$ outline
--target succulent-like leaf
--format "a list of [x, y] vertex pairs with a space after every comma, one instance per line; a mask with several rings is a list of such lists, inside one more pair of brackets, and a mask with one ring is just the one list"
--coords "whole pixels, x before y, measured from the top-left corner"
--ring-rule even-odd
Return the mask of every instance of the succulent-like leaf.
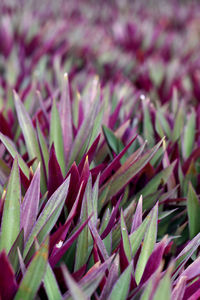
[[75, 229], [74, 232], [65, 242], [62, 246], [57, 248], [57, 251], [55, 251], [53, 256], [51, 257], [50, 258], [50, 263], [52, 267], [56, 265], [56, 264], [62, 257], [66, 252], [72, 245], [84, 228], [88, 223], [91, 217], [91, 216], [84, 222], [79, 226], [80, 227]]
[[183, 138], [183, 146], [182, 146], [184, 158], [188, 158], [192, 152], [195, 138], [195, 134], [196, 120], [196, 115], [194, 109], [192, 109], [192, 111], [188, 118], [185, 128]]
[[28, 235], [29, 235], [36, 220], [38, 212], [40, 195], [40, 164], [39, 164], [29, 187], [26, 193], [22, 203], [21, 205], [20, 222], [20, 226], [21, 230], [23, 227], [24, 231], [24, 239], [26, 242]]
[[106, 141], [110, 149], [110, 151], [114, 151], [117, 155], [118, 154], [123, 150], [124, 146], [120, 139], [116, 137], [114, 133], [108, 128], [104, 125], [102, 127]]
[[108, 299], [111, 300], [124, 300], [128, 297], [127, 296], [129, 289], [131, 277], [132, 270], [133, 266], [132, 265], [132, 261], [129, 265], [120, 276], [116, 283], [114, 285]]
[[173, 278], [176, 278], [177, 275], [186, 263], [188, 260], [196, 250], [199, 247], [200, 243], [200, 233], [199, 233], [188, 243], [175, 259], [175, 265], [173, 274]]
[[[76, 271], [82, 267], [87, 261], [89, 253], [88, 251], [89, 245], [89, 229], [87, 225], [82, 231], [79, 236], [77, 240], [76, 247], [75, 269], [75, 271]], [[80, 221], [85, 221], [87, 220], [89, 215], [89, 211], [88, 206], [92, 204], [90, 204], [88, 203], [88, 199], [89, 200], [86, 195], [83, 198], [82, 204], [80, 217]], [[87, 190], [91, 184], [90, 179], [88, 182], [86, 189]]]
[[62, 171], [58, 162], [55, 150], [54, 144], [52, 144], [50, 151], [48, 166], [48, 197], [52, 197], [51, 196], [55, 191], [63, 182], [64, 178], [63, 179]]
[[189, 183], [188, 193], [187, 200], [187, 209], [189, 222], [189, 226], [190, 238], [192, 238], [197, 234], [200, 232], [199, 216], [200, 214], [200, 203], [197, 195], [191, 183]]
[[15, 147], [12, 141], [7, 137], [1, 133], [0, 134], [0, 139], [7, 149], [9, 153], [10, 153], [13, 158], [17, 157], [19, 165], [24, 174], [25, 174], [28, 179], [30, 171], [27, 165], [23, 159], [20, 155], [15, 148]]
[[182, 275], [181, 276], [178, 281], [172, 292], [171, 298], [175, 300], [182, 300], [184, 295], [187, 279], [187, 277]]
[[[169, 166], [165, 168], [165, 169], [160, 172], [150, 180], [147, 184], [136, 196], [137, 198], [139, 194], [143, 196], [143, 198], [148, 195], [154, 193], [158, 188], [161, 183], [164, 184], [166, 183], [173, 170], [175, 166], [176, 162], [174, 162]], [[144, 203], [145, 205], [145, 200]]]
[[[43, 240], [54, 226], [57, 220], [64, 205], [68, 190], [70, 177], [69, 179], [69, 176], [63, 183], [54, 193], [51, 197], [46, 204], [44, 208], [34, 225], [29, 237], [25, 246], [24, 252], [24, 256], [25, 258], [33, 242], [35, 237], [37, 237], [39, 242], [42, 242]], [[39, 237], [40, 235], [40, 239], [39, 241]]]
[[14, 299], [16, 300], [20, 300], [22, 299], [26, 300], [31, 299], [29, 300], [34, 299], [38, 289], [41, 283], [46, 271], [48, 255], [48, 239], [49, 241], [48, 237], [43, 243], [39, 249], [35, 254], [29, 266], [28, 267], [26, 272], [21, 282], [20, 283], [19, 288], [16, 294]]
[[156, 245], [155, 249], [150, 256], [148, 260], [143, 274], [141, 280], [141, 284], [142, 284], [148, 280], [156, 271], [160, 266], [162, 262], [164, 251], [166, 247], [168, 242], [167, 237], [164, 237], [162, 241]]
[[135, 274], [135, 280], [138, 285], [142, 277], [147, 261], [153, 250], [155, 245], [157, 233], [157, 228], [158, 208], [158, 204], [156, 204], [152, 211], [151, 220], [147, 229], [144, 239], [141, 251], [137, 264]]
[[149, 99], [142, 99], [143, 115], [144, 116], [143, 123], [143, 135], [144, 137], [148, 142], [151, 148], [152, 147], [155, 145], [154, 136], [154, 131], [151, 118], [150, 111]]
[[112, 255], [108, 260], [103, 263], [99, 265], [99, 262], [96, 263], [86, 274], [79, 282], [79, 284], [87, 297], [90, 298], [94, 292], [95, 292], [103, 277], [104, 275], [105, 277], [105, 272], [108, 271], [112, 263], [113, 257]]
[[63, 176], [65, 176], [66, 167], [65, 162], [64, 150], [63, 139], [61, 123], [60, 116], [56, 105], [56, 101], [53, 101], [53, 103], [51, 113], [50, 132], [50, 145], [51, 147], [54, 142], [54, 145], [56, 154], [60, 167], [62, 171]]
[[81, 155], [83, 155], [85, 150], [89, 144], [89, 141], [91, 136], [92, 130], [97, 114], [99, 105], [98, 98], [97, 96], [97, 98], [91, 106], [90, 112], [89, 112], [87, 117], [84, 120], [77, 134], [73, 143], [73, 145], [70, 152], [70, 157], [68, 166], [71, 166], [74, 161], [80, 162]]
[[[40, 150], [35, 130], [34, 130], [32, 122], [30, 117], [27, 112], [18, 95], [14, 90], [14, 101], [19, 123], [24, 137], [27, 149], [29, 156], [30, 159], [34, 159], [36, 158], [40, 163], [42, 160]], [[41, 172], [41, 188], [43, 194], [45, 190], [45, 180], [44, 171], [42, 167]], [[37, 162], [35, 162], [33, 166], [34, 170], [36, 168], [37, 164]]]
[[155, 293], [154, 295], [154, 299], [156, 300], [160, 300], [162, 298], [164, 300], [170, 300], [171, 298], [171, 282], [170, 278], [171, 268], [169, 267], [164, 276], [160, 281], [157, 288]]
[[121, 211], [121, 231], [123, 246], [126, 256], [129, 262], [130, 262], [132, 257], [131, 256], [131, 247], [128, 233], [125, 222], [123, 214], [123, 211]]
[[24, 247], [24, 234], [23, 229], [22, 229], [17, 237], [10, 250], [8, 256], [10, 262], [14, 271], [17, 272], [18, 270], [19, 262], [18, 255], [17, 257], [16, 253], [18, 249], [22, 252]]
[[174, 142], [179, 138], [181, 133], [181, 129], [183, 128], [184, 116], [184, 110], [183, 105], [182, 103], [179, 107], [179, 109], [176, 115], [175, 120], [172, 136], [172, 141]]
[[0, 295], [1, 299], [5, 299], [12, 300], [16, 292], [18, 287], [14, 274], [14, 272], [7, 256], [4, 250], [0, 254], [0, 271], [1, 269], [0, 276], [0, 283], [1, 281], [0, 288]]
[[115, 282], [117, 282], [119, 269], [119, 258], [120, 257], [116, 256], [110, 267], [108, 276], [104, 286], [102, 292], [100, 296], [100, 300], [102, 300], [107, 299], [109, 294], [110, 294], [110, 290], [111, 290]]
[[44, 287], [47, 294], [48, 299], [51, 300], [60, 300], [62, 299], [62, 295], [60, 291], [59, 287], [52, 269], [48, 262], [47, 264], [46, 273], [45, 273], [43, 281], [44, 281]]
[[71, 108], [70, 96], [69, 85], [69, 80], [68, 75], [69, 74], [65, 73], [62, 80], [62, 90], [61, 99], [59, 107], [59, 111], [61, 123], [64, 150], [65, 158], [66, 163], [69, 158], [69, 155], [70, 149], [72, 145], [73, 137], [72, 125]]
[[94, 222], [89, 221], [89, 228], [91, 232], [93, 239], [95, 243], [96, 244], [100, 254], [101, 259], [104, 261], [108, 260], [109, 256], [102, 240], [96, 228], [93, 223]]
[[134, 215], [131, 229], [131, 232], [134, 232], [142, 223], [142, 213], [143, 199], [142, 195], [141, 195], [138, 201], [137, 207]]
[[8, 254], [20, 231], [20, 213], [21, 191], [19, 174], [18, 163], [17, 158], [15, 158], [12, 168], [8, 183], [3, 213], [2, 220], [1, 229], [0, 246], [1, 252], [4, 248], [6, 252]]
[[134, 161], [127, 166], [125, 164], [121, 166], [121, 167], [110, 179], [106, 185], [104, 185], [103, 189], [105, 189], [108, 184], [110, 184], [110, 188], [108, 192], [107, 198], [109, 198], [117, 194], [134, 176], [150, 161], [153, 156], [157, 151], [162, 143], [162, 141], [161, 140], [158, 144], [147, 153], [142, 156], [141, 158], [136, 161]]
[[75, 281], [70, 274], [65, 265], [62, 265], [62, 269], [65, 280], [70, 292], [71, 295], [72, 296], [64, 299], [68, 300], [72, 299], [73, 300], [78, 300], [82, 299], [84, 300], [88, 300], [87, 296], [85, 294], [78, 284]]
[[47, 178], [48, 176], [48, 167], [49, 157], [49, 153], [48, 148], [46, 143], [45, 138], [40, 128], [39, 122], [36, 123], [37, 127], [37, 132], [39, 144], [39, 146], [41, 150], [41, 155], [42, 161], [44, 164], [45, 172]]
[[125, 154], [134, 141], [135, 141], [136, 137], [134, 137], [128, 144], [112, 161], [103, 171], [100, 178], [100, 183], [103, 183], [108, 177], [113, 172], [111, 171], [115, 171], [116, 167], [119, 163], [121, 159]]

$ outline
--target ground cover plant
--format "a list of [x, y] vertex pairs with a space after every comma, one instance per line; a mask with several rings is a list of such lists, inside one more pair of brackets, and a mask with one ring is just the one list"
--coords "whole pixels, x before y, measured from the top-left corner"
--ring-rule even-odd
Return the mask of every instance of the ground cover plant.
[[96, 299], [100, 300], [109, 299], [163, 299], [192, 300], [200, 298], [200, 259], [199, 255], [200, 237], [200, 205], [199, 201], [200, 185], [200, 43], [200, 7], [198, 2], [176, 1], [151, 1], [147, 4], [140, 1], [82, 1], [5, 1], [1, 1], [0, 36], [0, 238], [0, 299]]

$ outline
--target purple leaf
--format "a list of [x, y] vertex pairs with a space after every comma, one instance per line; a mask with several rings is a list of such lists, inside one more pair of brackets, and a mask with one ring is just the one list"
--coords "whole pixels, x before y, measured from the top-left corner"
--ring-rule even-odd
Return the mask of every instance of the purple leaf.
[[74, 201], [78, 192], [80, 185], [80, 177], [78, 169], [76, 163], [74, 162], [71, 167], [66, 177], [70, 174], [71, 177], [70, 178], [69, 190], [66, 201], [66, 205], [69, 212], [71, 210], [74, 203]]
[[200, 286], [200, 279], [197, 280], [193, 283], [187, 287], [186, 286], [185, 292], [183, 298], [183, 300], [187, 300], [194, 294], [200, 290], [199, 288]]
[[192, 296], [187, 299], [189, 300], [199, 300], [200, 298], [200, 288], [193, 294], [192, 295]]
[[173, 288], [171, 299], [176, 300], [182, 300], [184, 295], [187, 279], [187, 277], [181, 275], [181, 276], [174, 289]]
[[163, 257], [164, 251], [168, 243], [168, 240], [166, 236], [161, 242], [156, 245], [155, 249], [150, 256], [145, 267], [144, 272], [142, 276], [140, 284], [142, 285], [143, 284], [150, 278], [152, 274], [156, 272], [156, 271], [159, 267], [162, 261]]
[[131, 229], [131, 233], [133, 232], [141, 225], [142, 221], [142, 206], [143, 200], [142, 195], [141, 195], [138, 202], [136, 210], [134, 215]]
[[83, 155], [83, 156], [80, 163], [79, 162], [78, 170], [79, 168], [79, 173], [81, 173], [82, 172], [86, 157], [88, 157], [89, 164], [91, 163], [94, 157], [95, 153], [96, 150], [100, 139], [100, 134], [99, 134], [91, 146], [87, 153]]
[[26, 193], [23, 201], [21, 205], [20, 227], [22, 229], [23, 227], [24, 231], [24, 240], [26, 241], [27, 238], [35, 222], [37, 217], [39, 204], [40, 194], [40, 164], [39, 164], [29, 187]]
[[120, 160], [124, 155], [130, 147], [137, 137], [136, 135], [128, 144], [112, 161], [105, 169], [102, 173], [100, 179], [100, 185], [109, 177], [113, 170], [114, 171], [115, 171], [119, 164]]
[[109, 273], [104, 286], [99, 300], [102, 300], [107, 299], [109, 294], [110, 294], [110, 290], [111, 290], [114, 284], [117, 280], [118, 279], [119, 265], [119, 257], [117, 256], [114, 260], [109, 270]]
[[0, 284], [0, 297], [2, 300], [6, 299], [7, 300], [12, 300], [17, 290], [17, 284], [15, 278], [14, 272], [6, 254], [4, 250], [0, 253]]
[[18, 257], [19, 261], [19, 262], [20, 267], [23, 277], [26, 271], [26, 267], [21, 253], [19, 248], [17, 248]]
[[191, 256], [199, 246], [200, 244], [200, 233], [196, 235], [187, 245], [179, 254], [176, 258], [175, 261], [175, 270], [173, 274], [173, 278], [175, 278], [180, 271], [189, 259]]
[[200, 257], [198, 257], [195, 261], [186, 268], [181, 274], [181, 276], [186, 276], [188, 280], [190, 280], [200, 275]]
[[98, 232], [93, 223], [93, 222], [90, 221], [88, 224], [94, 241], [94, 244], [95, 242], [97, 246], [100, 254], [100, 256], [102, 260], [102, 261], [106, 261], [109, 257], [107, 251], [101, 238]]
[[24, 247], [24, 233], [23, 229], [22, 229], [19, 234], [9, 252], [8, 257], [14, 271], [17, 272], [18, 270], [19, 263], [18, 256], [17, 257], [16, 253], [18, 249], [22, 252]]
[[[72, 222], [77, 212], [77, 208], [80, 196], [81, 190], [82, 190], [82, 186], [81, 184], [79, 191], [79, 192], [77, 196], [73, 206], [70, 212], [64, 225], [63, 225], [55, 232], [54, 232], [50, 238], [50, 252], [52, 248], [56, 246], [59, 242], [63, 242], [65, 239]], [[52, 251], [52, 257], [53, 255], [54, 251]], [[54, 249], [52, 250], [57, 250], [55, 249]]]
[[122, 98], [118, 103], [117, 106], [114, 111], [110, 116], [109, 121], [109, 128], [112, 129], [113, 129], [117, 120], [119, 116], [119, 113], [123, 104]]
[[60, 166], [57, 160], [56, 154], [55, 151], [54, 144], [52, 144], [50, 151], [50, 155], [48, 169], [48, 175], [49, 173], [48, 180], [48, 198], [52, 197], [51, 196], [62, 183], [64, 180]]
[[86, 274], [79, 282], [80, 285], [85, 288], [87, 286], [93, 282], [94, 282], [96, 278], [100, 275], [104, 275], [107, 269], [108, 271], [112, 263], [114, 256], [111, 256], [103, 263], [101, 265], [94, 268], [92, 267]]
[[193, 151], [189, 157], [183, 165], [182, 168], [184, 173], [186, 174], [192, 162], [196, 162], [194, 161], [198, 160], [196, 159], [200, 157], [200, 147], [197, 147], [199, 148], [193, 150]]
[[72, 144], [73, 138], [71, 111], [71, 106], [69, 88], [69, 81], [67, 73], [65, 73], [62, 82], [62, 90], [60, 103], [59, 110], [61, 120], [62, 134], [63, 136], [64, 150], [66, 162], [68, 162], [70, 149]]
[[11, 139], [13, 139], [13, 135], [11, 131], [10, 125], [9, 124], [5, 118], [2, 112], [0, 112], [0, 123], [1, 133], [3, 134]]
[[[63, 264], [61, 268], [62, 268], [62, 270], [66, 284], [68, 287], [68, 288], [73, 300], [77, 300], [81, 299], [84, 300], [88, 300], [88, 299], [85, 294], [80, 287], [73, 278], [65, 265]], [[69, 295], [68, 294], [64, 296], [64, 299], [68, 300], [71, 298], [67, 296]]]
[[117, 202], [116, 206], [114, 207], [112, 212], [111, 215], [110, 219], [105, 229], [101, 235], [101, 239], [103, 240], [111, 231], [112, 230], [115, 223], [115, 221], [117, 214], [120, 203], [122, 199], [122, 195]]
[[54, 252], [54, 255], [50, 257], [49, 261], [52, 267], [53, 268], [66, 252], [73, 243], [77, 238], [89, 221], [92, 216], [92, 214], [75, 232], [59, 249], [58, 247], [56, 252]]

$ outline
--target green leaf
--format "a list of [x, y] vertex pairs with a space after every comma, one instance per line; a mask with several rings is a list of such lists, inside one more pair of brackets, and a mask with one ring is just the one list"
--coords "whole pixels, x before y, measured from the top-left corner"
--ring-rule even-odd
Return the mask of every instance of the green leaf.
[[142, 195], [144, 199], [147, 195], [155, 193], [156, 192], [160, 184], [165, 185], [167, 181], [173, 170], [176, 163], [176, 161], [171, 164], [171, 165], [167, 167], [163, 170], [160, 172], [150, 180], [142, 190], [140, 190], [136, 196], [137, 199]]
[[106, 184], [102, 187], [101, 192], [110, 184], [110, 188], [107, 195], [107, 198], [110, 198], [115, 195], [124, 187], [125, 187], [128, 182], [146, 165], [151, 159], [158, 150], [161, 145], [163, 141], [162, 139], [161, 141], [145, 154], [142, 157], [131, 163], [127, 163], [125, 162], [116, 172]]
[[0, 246], [1, 252], [4, 248], [7, 254], [8, 254], [20, 231], [20, 210], [21, 194], [21, 190], [19, 172], [17, 158], [15, 158], [12, 168], [8, 183], [6, 194], [2, 219], [1, 230], [1, 235]]
[[56, 105], [56, 101], [54, 99], [51, 112], [50, 132], [50, 146], [54, 143], [56, 155], [58, 160], [58, 162], [61, 168], [63, 176], [65, 176], [66, 167], [65, 163], [64, 150], [63, 138], [62, 133], [62, 129], [61, 125], [60, 116]]
[[185, 160], [186, 159], [189, 157], [193, 149], [195, 137], [196, 119], [196, 115], [194, 109], [192, 109], [192, 113], [189, 116], [187, 122], [185, 126], [183, 138], [183, 142], [182, 149]]
[[72, 102], [72, 115], [73, 123], [76, 128], [78, 127], [79, 113], [80, 96], [80, 95], [78, 91], [77, 91], [74, 97], [74, 100]]
[[130, 234], [129, 238], [131, 246], [131, 251], [133, 258], [136, 253], [143, 239], [147, 229], [147, 227], [150, 221], [150, 215], [148, 215], [137, 229], [131, 234]]
[[116, 137], [114, 133], [108, 128], [104, 125], [102, 127], [105, 138], [108, 145], [110, 149], [114, 151], [117, 155], [118, 154], [123, 150], [124, 146], [120, 139]]
[[156, 205], [152, 211], [152, 217], [149, 225], [146, 232], [144, 239], [143, 244], [139, 258], [137, 264], [135, 274], [135, 280], [138, 285], [141, 279], [147, 262], [154, 248], [156, 242], [157, 230], [157, 224], [158, 208], [158, 204], [156, 204]]
[[[98, 201], [99, 197], [98, 199], [99, 189], [99, 184], [100, 174], [98, 175], [93, 187], [92, 192], [92, 202], [93, 212], [94, 214], [91, 219], [92, 221], [93, 219], [96, 224], [98, 220]], [[90, 213], [89, 216], [91, 213], [90, 211]]]
[[49, 238], [47, 238], [36, 253], [35, 254], [23, 278], [20, 284], [19, 288], [15, 297], [14, 300], [30, 300], [35, 299], [36, 294], [44, 277], [46, 269], [48, 256], [48, 252]]
[[148, 141], [148, 145], [149, 143], [150, 147], [153, 147], [155, 145], [154, 132], [154, 131], [150, 114], [149, 110], [150, 110], [149, 104], [150, 100], [148, 99], [144, 99], [142, 100], [143, 112], [144, 117], [143, 120], [143, 134], [144, 138]]
[[150, 280], [145, 288], [141, 297], [140, 300], [149, 300], [152, 290], [152, 280]]
[[24, 137], [27, 148], [27, 149], [29, 156], [30, 159], [38, 158], [41, 162], [41, 159], [39, 147], [36, 136], [35, 131], [33, 127], [31, 119], [28, 114], [24, 106], [19, 98], [18, 94], [15, 91], [14, 93], [14, 101], [17, 114], [19, 123]]
[[121, 232], [123, 244], [123, 247], [127, 258], [130, 263], [132, 257], [131, 256], [131, 249], [130, 242], [127, 229], [126, 226], [123, 214], [123, 211], [121, 211]]
[[184, 117], [185, 113], [184, 112], [183, 105], [182, 103], [179, 107], [179, 109], [177, 113], [175, 118], [175, 122], [173, 130], [172, 136], [171, 138], [173, 142], [174, 142], [179, 138], [182, 131], [182, 129], [184, 125]]
[[71, 295], [72, 297], [65, 298], [65, 299], [82, 300], [88, 300], [88, 299], [82, 290], [70, 274], [65, 265], [62, 265], [62, 269], [65, 280], [68, 287]]
[[48, 177], [48, 167], [49, 157], [49, 153], [47, 145], [44, 137], [39, 125], [39, 124], [38, 120], [36, 124], [37, 126], [37, 130], [38, 138], [42, 154], [44, 161], [44, 163], [46, 171], [47, 179]]
[[97, 91], [97, 95], [92, 104], [90, 110], [88, 114], [84, 119], [78, 132], [73, 143], [72, 149], [71, 149], [70, 153], [70, 157], [68, 167], [69, 168], [75, 160], [78, 164], [79, 163], [84, 153], [88, 147], [93, 131], [94, 124], [95, 122], [98, 118], [100, 94], [99, 89]]
[[[102, 234], [108, 224], [110, 217], [110, 212], [109, 208], [107, 208], [103, 216], [101, 223], [101, 227], [99, 231], [100, 234]], [[109, 255], [111, 255], [112, 249], [112, 232], [110, 232], [103, 240], [103, 242], [107, 251]]]
[[43, 210], [37, 220], [31, 232], [28, 240], [25, 246], [24, 253], [24, 259], [26, 256], [30, 248], [33, 243], [35, 237], [37, 237], [38, 242], [41, 243], [54, 226], [63, 208], [68, 191], [70, 177], [68, 177], [63, 183], [54, 193], [48, 201], [45, 206]]
[[[87, 227], [86, 225], [85, 227], [80, 234], [78, 238], [76, 246], [76, 250], [75, 267], [74, 266], [75, 271], [79, 270], [84, 264], [86, 264], [88, 257], [89, 240], [88, 235], [90, 234], [88, 225]], [[86, 195], [83, 199], [80, 217], [80, 221], [83, 222], [87, 220], [88, 218], [88, 207], [87, 198]]]
[[191, 183], [189, 183], [189, 186], [187, 200], [187, 210], [189, 223], [189, 227], [190, 239], [191, 239], [200, 232], [200, 224], [199, 220], [200, 212], [200, 205], [198, 197]]
[[157, 131], [161, 136], [162, 137], [166, 135], [168, 139], [171, 139], [171, 130], [167, 120], [166, 119], [163, 113], [159, 108], [156, 112], [156, 129]]
[[188, 242], [188, 243], [178, 255], [175, 259], [175, 271], [173, 275], [173, 279], [175, 279], [177, 275], [186, 263], [188, 260], [195, 252], [198, 248], [200, 244], [200, 233], [198, 233], [192, 240]]
[[90, 140], [88, 147], [88, 149], [90, 148], [95, 139], [98, 135], [101, 129], [102, 122], [104, 114], [105, 106], [104, 102], [103, 104], [102, 102], [102, 108], [101, 106], [100, 110], [95, 119], [94, 124], [91, 135]]
[[25, 175], [28, 179], [29, 177], [29, 173], [30, 171], [27, 165], [23, 159], [17, 151], [12, 141], [6, 136], [1, 133], [0, 134], [0, 139], [1, 141], [4, 145], [13, 158], [17, 157], [19, 165], [22, 171]]
[[84, 293], [88, 298], [89, 299], [91, 299], [93, 294], [95, 293], [98, 288], [100, 283], [105, 275], [106, 270], [110, 270], [113, 260], [114, 255], [104, 262], [105, 263], [100, 264], [100, 261], [99, 261], [90, 268], [83, 278], [79, 281], [79, 285], [83, 291]]
[[71, 105], [70, 96], [70, 91], [68, 74], [66, 73], [65, 73], [61, 81], [62, 87], [60, 102], [59, 110], [61, 129], [62, 127], [63, 146], [64, 148], [65, 162], [67, 162], [69, 158], [69, 154], [73, 139], [73, 131], [72, 126], [73, 128], [72, 117]]
[[[15, 91], [14, 94], [14, 101], [18, 119], [21, 128], [25, 141], [30, 160], [35, 158], [38, 159], [34, 162], [33, 166], [33, 170], [35, 171], [39, 161], [42, 165], [42, 160], [40, 152], [40, 150], [36, 135], [31, 119], [27, 112], [18, 95]], [[46, 190], [46, 184], [43, 167], [42, 169], [41, 167], [41, 190], [43, 194]]]
[[18, 248], [21, 253], [23, 251], [24, 243], [24, 232], [22, 228], [12, 247], [10, 250], [9, 255], [8, 253], [9, 260], [12, 265], [14, 271], [16, 272], [18, 271], [19, 263], [19, 259], [17, 254], [16, 256], [17, 250]]
[[113, 288], [109, 297], [109, 300], [126, 300], [129, 289], [131, 277], [132, 267], [133, 269], [132, 263], [132, 261], [130, 264], [120, 276], [116, 283], [115, 283]]
[[170, 300], [171, 298], [171, 270], [172, 272], [171, 267], [169, 267], [166, 272], [164, 276], [160, 281], [154, 295], [154, 300], [161, 300], [159, 299], [166, 300]]
[[47, 267], [46, 272], [44, 278], [44, 286], [47, 296], [49, 300], [61, 300], [62, 298], [62, 296], [58, 285], [54, 274], [52, 269], [49, 263], [47, 263]]
[[[118, 246], [121, 239], [121, 223], [119, 222], [113, 227], [112, 232], [112, 251], [114, 251]], [[133, 215], [135, 211], [135, 205], [131, 202], [128, 207], [124, 210], [124, 218], [126, 222], [127, 229], [130, 230], [131, 228], [132, 223]], [[130, 239], [130, 236], [129, 237]]]

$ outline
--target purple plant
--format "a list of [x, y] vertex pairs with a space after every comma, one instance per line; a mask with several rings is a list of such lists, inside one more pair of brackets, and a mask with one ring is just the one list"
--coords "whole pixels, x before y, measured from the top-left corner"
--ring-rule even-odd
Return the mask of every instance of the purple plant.
[[199, 161], [200, 157], [199, 142], [199, 61], [199, 4], [171, 1], [164, 7], [156, 2], [157, 11], [149, 4], [136, 1], [128, 4], [124, 1], [98, 2], [80, 0], [78, 5], [71, 1], [46, 3], [17, 1], [1, 4], [0, 39], [0, 162], [0, 299], [7, 299], [125, 299], [200, 299], [199, 279], [200, 271], [199, 248], [200, 244]]

